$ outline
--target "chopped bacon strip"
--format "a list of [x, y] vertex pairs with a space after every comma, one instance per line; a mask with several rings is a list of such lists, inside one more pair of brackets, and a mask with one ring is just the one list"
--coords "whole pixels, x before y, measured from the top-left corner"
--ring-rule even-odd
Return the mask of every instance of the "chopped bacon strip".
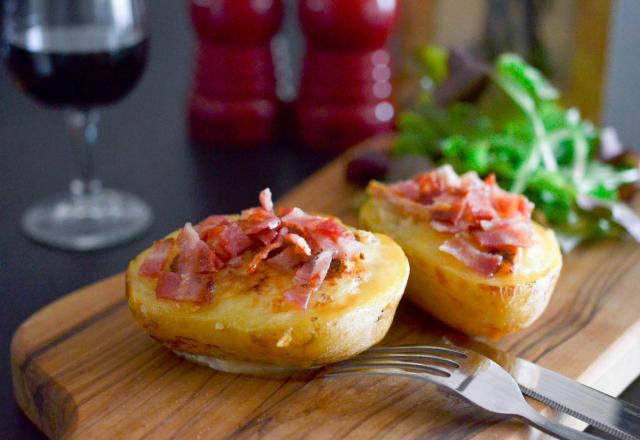
[[439, 248], [442, 251], [448, 253], [477, 272], [485, 276], [490, 277], [496, 274], [499, 270], [502, 264], [503, 256], [483, 252], [477, 249], [468, 241], [458, 236], [455, 236], [442, 244]]
[[317, 224], [314, 232], [320, 233], [330, 237], [337, 242], [341, 238], [353, 238], [353, 233], [342, 225], [338, 223], [335, 219], [331, 218], [325, 218]]
[[284, 240], [294, 245], [294, 249], [300, 254], [306, 256], [311, 256], [311, 249], [305, 239], [301, 236], [297, 234], [293, 233], [289, 233], [284, 236]]
[[417, 182], [411, 180], [403, 181], [390, 185], [389, 188], [393, 193], [408, 199], [415, 201], [419, 200], [420, 196], [420, 188]]
[[217, 257], [215, 253], [205, 242], [201, 240], [198, 234], [191, 224], [187, 223], [178, 236], [178, 241], [181, 251], [177, 259], [177, 271], [180, 273], [204, 273], [215, 272], [223, 266], [223, 262]]
[[272, 193], [271, 192], [269, 188], [264, 188], [266, 189], [262, 190], [259, 196], [259, 200], [261, 205], [265, 210], [269, 211], [273, 211]]
[[500, 216], [504, 218], [509, 218], [520, 215], [524, 217], [530, 217], [534, 207], [535, 206], [524, 197], [511, 194], [495, 186], [492, 192], [492, 202], [493, 206]]
[[237, 223], [232, 223], [225, 227], [223, 231], [219, 235], [217, 245], [225, 251], [228, 255], [229, 259], [235, 258], [252, 245], [252, 240], [242, 229]]
[[178, 244], [182, 250], [186, 250], [190, 249], [195, 248], [197, 244], [201, 241], [200, 237], [197, 231], [193, 227], [191, 223], [186, 223], [180, 232], [178, 236]]
[[276, 239], [271, 243], [262, 249], [257, 253], [255, 255], [249, 264], [248, 269], [249, 273], [255, 272], [259, 263], [263, 260], [268, 259], [269, 253], [283, 246], [284, 242], [283, 234], [281, 232]]
[[303, 261], [303, 257], [295, 252], [292, 247], [287, 247], [280, 252], [276, 255], [272, 257], [267, 260], [267, 264], [273, 267], [282, 272], [285, 272], [292, 269]]
[[475, 185], [469, 187], [471, 188], [466, 198], [467, 202], [466, 209], [463, 217], [466, 222], [477, 227], [478, 222], [484, 220], [490, 220], [496, 217], [496, 211], [492, 205], [492, 194], [491, 189], [485, 186], [480, 186], [483, 184], [476, 175], [467, 177], [467, 179], [473, 179], [475, 184]]
[[185, 301], [197, 303], [203, 303], [210, 302], [212, 298], [213, 287], [213, 283], [210, 275], [188, 274], [179, 274], [171, 272], [163, 272], [160, 276], [156, 292], [156, 296], [161, 299], [168, 299], [176, 301]]
[[279, 218], [271, 211], [269, 211], [261, 207], [256, 207], [244, 210], [241, 212], [240, 221], [240, 225], [245, 233], [249, 235], [255, 234], [268, 229], [275, 229], [279, 227], [281, 222]]
[[187, 249], [183, 249], [177, 258], [176, 265], [177, 272], [182, 274], [189, 273], [211, 273], [216, 271], [223, 267], [224, 263], [219, 259], [214, 251], [203, 241], [200, 241], [192, 247]]
[[156, 290], [156, 295], [158, 298], [169, 299], [173, 299], [180, 285], [181, 281], [181, 275], [177, 273], [168, 271], [160, 274], [157, 285]]
[[[237, 268], [246, 265], [248, 274], [254, 273], [263, 262], [283, 272], [291, 271], [293, 278], [293, 286], [282, 294], [299, 307], [306, 307], [312, 294], [320, 288], [334, 259], [338, 260], [348, 258], [360, 251], [360, 244], [350, 230], [335, 220], [311, 215], [297, 208], [283, 210], [280, 217], [274, 211], [271, 192], [268, 188], [259, 193], [260, 206], [243, 210], [237, 220], [227, 216], [215, 215], [208, 217], [194, 227], [188, 222], [180, 231], [177, 238], [155, 243], [140, 271], [141, 275], [157, 277], [156, 294], [157, 298], [202, 303], [211, 301], [215, 274], [226, 266]], [[168, 262], [175, 248], [179, 251], [173, 261]]]
[[318, 224], [324, 220], [324, 219], [308, 214], [299, 208], [295, 207], [281, 217], [282, 223], [286, 226], [304, 233], [314, 229]]
[[439, 222], [443, 222], [455, 225], [461, 220], [467, 205], [467, 197], [460, 197], [445, 193], [436, 197], [433, 202], [430, 208], [431, 217], [432, 221]]
[[299, 307], [303, 309], [307, 307], [311, 295], [319, 289], [327, 274], [332, 260], [332, 256], [331, 251], [323, 251], [313, 259], [306, 262], [296, 273], [294, 280], [294, 287], [285, 292], [284, 296]]
[[157, 277], [162, 271], [167, 263], [176, 241], [172, 238], [169, 238], [161, 240], [155, 242], [140, 268], [139, 275], [150, 277]]
[[[491, 255], [491, 251], [503, 251], [515, 255], [522, 254], [513, 249], [531, 246], [532, 238], [531, 217], [533, 206], [524, 196], [511, 194], [499, 188], [493, 175], [489, 176], [483, 181], [474, 171], [459, 176], [447, 165], [405, 181], [385, 187], [379, 184], [372, 184], [369, 189], [374, 197], [383, 197], [406, 215], [412, 216], [418, 220], [428, 222], [437, 231], [453, 234], [459, 240], [446, 242], [443, 251], [452, 253], [482, 273], [495, 273], [494, 269], [488, 270], [498, 260], [497, 256]], [[470, 239], [482, 249], [476, 249]], [[467, 246], [463, 248], [459, 241], [465, 242]]]
[[309, 232], [310, 240], [316, 249], [331, 250], [334, 256], [341, 258], [347, 258], [352, 255], [349, 251], [351, 248], [346, 245], [346, 243], [357, 243], [352, 232], [341, 225], [335, 219], [324, 219], [322, 222], [318, 223], [314, 229]]
[[324, 218], [310, 215], [306, 213], [298, 208], [293, 208], [286, 213], [282, 218], [283, 224], [293, 230], [300, 232], [305, 238], [307, 242], [313, 250], [332, 250], [335, 256], [339, 258], [348, 258], [359, 251], [359, 247], [352, 232], [332, 218]]
[[321, 283], [326, 276], [332, 259], [331, 251], [323, 251], [315, 257], [307, 262], [297, 271], [293, 281], [297, 284], [303, 284], [312, 286]]
[[211, 215], [194, 227], [197, 232], [202, 240], [207, 241], [208, 236], [212, 235], [216, 235], [218, 230], [219, 232], [224, 225], [228, 225], [230, 221], [228, 217], [223, 215]]
[[254, 238], [260, 241], [262, 245], [267, 245], [274, 241], [277, 236], [279, 232], [277, 229], [268, 229], [261, 232], [252, 235]]
[[415, 181], [418, 183], [420, 190], [420, 195], [418, 200], [414, 200], [424, 204], [430, 204], [438, 196], [448, 189], [458, 187], [460, 184], [460, 179], [450, 165], [446, 165], [430, 172], [422, 174], [416, 177]]
[[485, 221], [481, 222], [483, 229], [472, 231], [471, 234], [482, 247], [491, 250], [509, 250], [513, 247], [527, 247], [532, 245], [532, 232], [531, 223], [520, 220], [513, 220], [499, 219], [491, 222]]
[[425, 206], [416, 201], [405, 198], [389, 190], [389, 187], [377, 182], [370, 182], [368, 189], [369, 194], [373, 197], [380, 198], [385, 200], [405, 215], [412, 217], [420, 221], [428, 222], [432, 219], [429, 212], [425, 207]]

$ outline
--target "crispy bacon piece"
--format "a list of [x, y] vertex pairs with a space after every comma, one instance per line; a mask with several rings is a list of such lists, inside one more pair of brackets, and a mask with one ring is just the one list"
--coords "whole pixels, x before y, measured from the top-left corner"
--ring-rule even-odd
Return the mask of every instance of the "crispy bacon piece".
[[351, 257], [359, 249], [356, 249], [358, 243], [355, 240], [353, 233], [333, 219], [325, 219], [321, 222], [309, 234], [310, 241], [313, 243], [315, 248], [321, 250], [328, 250], [332, 251], [332, 255], [342, 259]]
[[504, 218], [509, 218], [519, 216], [530, 218], [534, 205], [522, 196], [511, 194], [495, 186], [492, 190], [492, 202], [493, 206], [499, 215]]
[[373, 197], [378, 197], [385, 200], [405, 215], [412, 217], [420, 221], [429, 222], [431, 217], [429, 212], [424, 205], [418, 202], [401, 196], [389, 190], [389, 187], [376, 182], [373, 182], [369, 185], [368, 190]]
[[181, 281], [181, 275], [176, 272], [162, 272], [159, 277], [156, 288], [156, 297], [164, 299], [173, 299], [180, 285]]
[[253, 208], [246, 209], [241, 212], [239, 223], [245, 234], [250, 235], [259, 233], [265, 230], [277, 229], [280, 225], [281, 221], [275, 214], [273, 211], [269, 211], [261, 207], [255, 207]]
[[318, 217], [306, 213], [298, 208], [293, 208], [286, 213], [282, 218], [282, 223], [294, 231], [298, 231], [303, 236], [314, 252], [325, 250], [332, 250], [334, 256], [341, 258], [348, 258], [359, 251], [355, 237], [351, 231], [342, 225], [338, 223], [335, 219]]
[[198, 303], [206, 303], [211, 301], [213, 290], [213, 283], [211, 275], [193, 274], [179, 274], [172, 272], [163, 272], [158, 279], [158, 284], [156, 290], [156, 297], [162, 299], [168, 299], [176, 301], [184, 301]]
[[307, 261], [296, 273], [293, 280], [294, 287], [284, 292], [284, 296], [300, 308], [305, 309], [308, 305], [311, 295], [319, 289], [327, 274], [332, 260], [332, 251], [326, 250], [317, 255], [314, 259]]
[[[412, 216], [418, 220], [429, 222], [435, 230], [454, 234], [454, 238], [446, 242], [440, 249], [453, 255], [481, 273], [493, 275], [496, 271], [494, 265], [503, 263], [500, 255], [491, 255], [491, 250], [520, 256], [521, 252], [514, 252], [514, 248], [529, 247], [532, 243], [531, 214], [534, 206], [523, 196], [508, 193], [497, 186], [494, 174], [482, 180], [473, 171], [458, 177], [449, 165], [417, 176], [412, 179], [384, 187], [380, 185], [370, 185], [372, 196], [382, 196], [406, 215]], [[481, 248], [476, 248], [473, 243]]]
[[188, 273], [208, 273], [217, 271], [223, 266], [223, 262], [217, 257], [215, 253], [205, 242], [201, 240], [198, 234], [191, 224], [187, 223], [178, 235], [178, 243], [182, 253], [178, 254], [176, 267], [178, 272], [183, 274]]
[[432, 205], [430, 205], [430, 212], [432, 221], [448, 223], [454, 225], [458, 223], [461, 220], [467, 206], [467, 197], [465, 196], [461, 197], [450, 194], [444, 193], [435, 198]]
[[495, 275], [499, 270], [502, 264], [503, 256], [481, 251], [476, 248], [468, 241], [458, 236], [455, 236], [442, 244], [439, 248], [442, 251], [448, 253], [477, 272], [487, 277]]
[[497, 213], [492, 204], [492, 193], [490, 188], [483, 185], [481, 180], [475, 174], [462, 180], [466, 182], [470, 181], [474, 182], [469, 184], [469, 191], [466, 196], [467, 203], [463, 217], [464, 221], [470, 225], [477, 226], [481, 220], [490, 220], [496, 217]]
[[178, 255], [175, 267], [177, 272], [182, 274], [191, 273], [198, 273], [203, 274], [215, 272], [223, 267], [224, 263], [208, 245], [204, 241], [200, 241], [191, 248], [182, 250], [182, 252]]
[[[252, 257], [247, 266], [247, 273], [253, 273], [263, 261], [283, 272], [297, 268], [291, 288], [283, 294], [302, 309], [307, 306], [310, 296], [319, 289], [326, 276], [332, 261], [347, 258], [360, 251], [360, 244], [351, 231], [334, 220], [310, 215], [297, 208], [283, 210], [281, 219], [274, 211], [271, 193], [268, 188], [259, 193], [260, 206], [243, 210], [238, 220], [219, 215], [210, 216], [194, 227], [189, 222], [181, 229], [176, 240], [171, 239], [155, 243], [140, 272], [147, 276], [159, 276], [155, 294], [158, 298], [199, 303], [210, 301], [215, 273], [225, 266], [240, 267], [249, 259], [245, 251], [250, 250]], [[168, 269], [167, 262], [175, 244], [180, 251]]]
[[202, 240], [207, 241], [207, 239], [210, 235], [215, 236], [221, 230], [223, 226], [227, 225], [231, 222], [228, 217], [223, 215], [213, 215], [208, 217], [204, 220], [197, 224], [194, 228], [199, 235]]
[[406, 180], [408, 181], [403, 181], [390, 185], [389, 189], [395, 194], [410, 200], [418, 201], [420, 197], [420, 188], [417, 182], [410, 180]]
[[263, 245], [268, 245], [275, 240], [279, 232], [277, 229], [268, 229], [256, 234], [253, 234], [252, 237], [256, 239]]
[[491, 222], [483, 221], [482, 224], [483, 229], [472, 231], [471, 234], [476, 241], [484, 248], [490, 250], [509, 250], [514, 247], [529, 247], [532, 243], [532, 232], [531, 223], [521, 220], [514, 220], [498, 219]]
[[176, 241], [172, 238], [169, 238], [161, 240], [155, 242], [140, 268], [140, 275], [148, 277], [157, 277], [162, 271], [167, 263]]
[[283, 250], [267, 260], [266, 259], [267, 264], [273, 267], [282, 272], [286, 272], [290, 270], [299, 264], [303, 261], [303, 257], [295, 252], [292, 247], [287, 247], [283, 249]]
[[296, 230], [304, 234], [304, 233], [309, 232], [316, 228], [319, 223], [324, 220], [320, 218], [309, 214], [296, 207], [286, 211], [286, 213], [281, 218], [283, 224], [291, 229]]
[[420, 196], [418, 201], [423, 204], [431, 204], [434, 199], [446, 191], [459, 187], [460, 183], [460, 177], [458, 176], [450, 165], [446, 165], [432, 171], [418, 175], [415, 179], [419, 186], [420, 190]]
[[315, 229], [311, 232], [325, 235], [333, 239], [337, 242], [342, 238], [353, 238], [353, 233], [348, 229], [342, 225], [338, 223], [335, 219], [331, 218], [322, 218], [320, 222], [316, 225]]
[[180, 231], [177, 238], [178, 244], [182, 250], [190, 249], [196, 247], [197, 243], [201, 241], [200, 237], [197, 231], [193, 227], [191, 223], [186, 223], [184, 227]]
[[284, 236], [285, 240], [293, 245], [296, 252], [304, 256], [311, 256], [311, 249], [305, 239], [301, 236], [297, 234], [293, 233], [289, 233]]
[[273, 242], [263, 248], [258, 252], [255, 255], [249, 264], [248, 268], [248, 272], [251, 273], [255, 272], [260, 262], [268, 258], [269, 254], [273, 251], [278, 249], [284, 245], [284, 238], [282, 233], [280, 233]]
[[242, 229], [237, 223], [232, 223], [224, 227], [224, 228], [219, 234], [213, 246], [214, 248], [223, 252], [229, 260], [238, 256], [245, 250], [250, 247], [253, 243], [251, 239]]
[[266, 188], [260, 192], [259, 199], [260, 203], [262, 207], [263, 208], [268, 211], [273, 211], [273, 207], [272, 196], [271, 190], [268, 188]]

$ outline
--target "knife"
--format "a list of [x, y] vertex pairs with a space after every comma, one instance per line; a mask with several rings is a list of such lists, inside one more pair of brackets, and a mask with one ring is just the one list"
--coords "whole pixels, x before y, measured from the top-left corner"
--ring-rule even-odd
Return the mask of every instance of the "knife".
[[457, 335], [449, 335], [444, 338], [446, 342], [472, 349], [492, 359], [512, 374], [524, 394], [547, 405], [552, 408], [574, 417], [618, 438], [628, 440], [640, 440], [640, 407], [633, 405], [584, 385], [538, 365], [466, 337]]

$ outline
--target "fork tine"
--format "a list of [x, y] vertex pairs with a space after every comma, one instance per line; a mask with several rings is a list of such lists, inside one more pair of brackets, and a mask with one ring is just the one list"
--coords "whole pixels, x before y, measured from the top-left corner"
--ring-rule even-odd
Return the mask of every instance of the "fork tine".
[[416, 363], [396, 360], [375, 360], [377, 361], [355, 359], [345, 363], [332, 365], [328, 371], [329, 373], [336, 372], [342, 372], [349, 371], [353, 372], [358, 371], [368, 371], [372, 369], [394, 369], [403, 371], [433, 375], [446, 378], [452, 375], [446, 370], [420, 363]]
[[440, 346], [422, 345], [405, 345], [401, 346], [396, 346], [392, 347], [384, 346], [377, 346], [369, 349], [364, 353], [400, 353], [400, 349], [404, 353], [418, 353], [431, 354], [448, 355], [463, 359], [469, 358], [467, 354], [459, 350], [452, 348]]
[[460, 368], [460, 364], [457, 362], [448, 358], [426, 354], [414, 353], [375, 352], [371, 352], [367, 351], [362, 353], [351, 360], [365, 359], [370, 360], [394, 360], [421, 363], [433, 363], [437, 366], [452, 368]]
[[[437, 346], [411, 345], [402, 347], [375, 347], [355, 358], [330, 366], [322, 375], [327, 378], [347, 376], [390, 375], [420, 379], [448, 389], [464, 399], [490, 412], [508, 417], [515, 417], [528, 423], [546, 433], [556, 437], [574, 440], [595, 439], [596, 437], [570, 428], [546, 418], [532, 408], [525, 400], [519, 387], [509, 373], [489, 358], [471, 351], [459, 351], [452, 348]], [[435, 366], [427, 363], [446, 360], [450, 363]], [[459, 363], [442, 356], [458, 356]], [[460, 365], [459, 370], [450, 364]], [[450, 367], [449, 371], [444, 369]]]
[[424, 378], [418, 373], [402, 371], [403, 370], [375, 369], [360, 370], [348, 371], [348, 370], [336, 372], [330, 372], [323, 375], [324, 378], [349, 377], [358, 376], [399, 376], [420, 379]]

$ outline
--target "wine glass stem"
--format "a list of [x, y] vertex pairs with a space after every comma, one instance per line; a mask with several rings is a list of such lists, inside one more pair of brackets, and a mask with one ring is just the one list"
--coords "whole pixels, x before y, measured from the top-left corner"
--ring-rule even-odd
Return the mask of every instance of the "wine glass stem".
[[95, 174], [95, 162], [94, 153], [98, 131], [99, 111], [95, 109], [88, 109], [84, 110], [76, 109], [71, 109], [66, 112], [65, 119], [69, 132], [78, 174], [70, 183], [70, 190], [73, 195], [82, 196], [101, 193], [102, 188], [101, 183]]

